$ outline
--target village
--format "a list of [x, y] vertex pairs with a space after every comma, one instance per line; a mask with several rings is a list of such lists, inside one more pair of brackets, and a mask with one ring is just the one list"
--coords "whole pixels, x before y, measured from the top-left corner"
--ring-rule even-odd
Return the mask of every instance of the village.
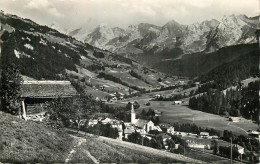
[[[78, 129], [83, 129], [80, 127], [85, 127], [87, 122], [87, 127], [91, 128], [99, 124], [102, 125], [111, 125], [112, 129], [117, 129], [117, 135], [116, 139], [131, 142], [129, 136], [137, 133], [141, 135], [143, 142], [139, 144], [144, 145], [143, 141], [145, 140], [160, 139], [162, 142], [160, 149], [171, 152], [177, 152], [182, 153], [177, 149], [180, 149], [179, 145], [181, 144], [186, 147], [190, 149], [195, 149], [207, 153], [213, 153], [213, 141], [217, 141], [219, 145], [226, 146], [230, 146], [230, 142], [222, 141], [218, 135], [210, 135], [210, 132], [202, 131], [198, 134], [190, 132], [184, 132], [175, 130], [174, 126], [168, 123], [159, 123], [157, 126], [152, 120], [141, 119], [137, 118], [137, 115], [134, 108], [134, 102], [130, 102], [131, 106], [130, 117], [131, 122], [125, 122], [105, 114], [97, 113], [97, 117], [90, 119], [84, 119], [78, 120]], [[66, 99], [71, 98], [78, 95], [78, 94], [69, 81], [24, 81], [22, 89], [23, 91], [22, 98], [23, 96], [21, 118], [29, 121], [40, 122], [45, 121], [48, 116], [46, 115], [46, 111], [44, 111], [44, 103], [50, 101], [54, 98], [58, 96], [61, 98]], [[169, 141], [172, 140], [172, 136], [175, 136], [179, 138], [184, 141], [183, 143], [175, 141], [174, 148]], [[244, 153], [244, 148], [239, 145], [235, 144], [233, 146], [238, 152], [242, 156]], [[154, 117], [161, 117], [163, 113], [156, 109], [157, 110], [153, 110], [154, 114]], [[257, 138], [259, 138], [259, 132], [255, 131], [249, 131], [248, 133]], [[239, 122], [242, 118], [230, 117], [228, 121], [235, 122]], [[181, 105], [184, 101], [174, 101], [174, 105]], [[73, 125], [73, 120], [71, 120], [71, 124]], [[75, 126], [71, 126], [71, 128], [75, 128]]]
[[[143, 1], [132, 9], [124, 8], [131, 5], [112, 2], [100, 12], [99, 6], [105, 2], [97, 4], [96, 11], [100, 13], [89, 16], [94, 13], [79, 14], [83, 18], [88, 17], [92, 25], [78, 25], [85, 22], [77, 15], [57, 13], [67, 2], [63, 1], [60, 8], [54, 5], [61, 3], [47, 0], [45, 5], [29, 0], [24, 8], [32, 13], [44, 7], [48, 13], [44, 19], [31, 16], [17, 12], [9, 13], [9, 9], [0, 10], [0, 126], [1, 135], [0, 146], [0, 163], [144, 163], [185, 163], [260, 163], [260, 143], [259, 72], [260, 32], [259, 15], [252, 13], [225, 15], [217, 15], [213, 12], [201, 20], [193, 14], [177, 19], [170, 8], [166, 18], [162, 19], [165, 7], [176, 5], [168, 3], [147, 4]], [[139, 10], [133, 18], [139, 21], [131, 22], [132, 18], [121, 21], [110, 15], [121, 7], [131, 13], [135, 10]], [[94, 22], [103, 12], [112, 17], [112, 22], [104, 17], [104, 23], [111, 23], [114, 27], [103, 24], [101, 20]], [[166, 5], [157, 13], [148, 11], [155, 9], [162, 4]], [[144, 15], [159, 15], [159, 18], [144, 19]], [[77, 7], [86, 8], [97, 2], [89, 0], [88, 4]], [[71, 2], [67, 9], [80, 3]], [[107, 10], [117, 5], [116, 9], [112, 12]], [[187, 11], [195, 4], [188, 4]], [[7, 4], [18, 3], [14, 7], [21, 2], [13, 1]], [[188, 19], [199, 20], [196, 23]], [[234, 4], [229, 4], [232, 10]], [[67, 15], [73, 23], [67, 20]], [[75, 13], [81, 12], [79, 8]], [[49, 15], [52, 19], [50, 24]]]

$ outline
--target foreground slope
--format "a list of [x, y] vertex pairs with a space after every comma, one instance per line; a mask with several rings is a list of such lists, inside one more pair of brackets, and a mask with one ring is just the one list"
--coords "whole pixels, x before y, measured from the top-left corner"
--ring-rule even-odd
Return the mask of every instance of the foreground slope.
[[63, 162], [70, 150], [74, 142], [72, 137], [67, 134], [63, 132], [50, 129], [45, 127], [41, 124], [36, 123], [19, 119], [11, 115], [4, 113], [0, 112], [0, 132], [1, 130], [0, 139], [0, 162], [17, 162], [21, 163], [32, 162], [32, 163], [39, 162], [45, 162], [49, 163], [54, 162]]
[[90, 134], [85, 134], [84, 132], [80, 132], [77, 134], [75, 134], [75, 131], [69, 130], [70, 133], [74, 133], [83, 143], [76, 149], [74, 154], [71, 158], [71, 162], [75, 163], [76, 162], [84, 162], [89, 159], [89, 151], [92, 157], [92, 160], [96, 160], [102, 163], [106, 162], [113, 163], [126, 163], [124, 162], [130, 163], [134, 162], [135, 163], [148, 163], [152, 162], [167, 163], [183, 162], [196, 163], [203, 163], [203, 161], [198, 160], [194, 159], [181, 155], [167, 152], [136, 144], [115, 139], [99, 136], [98, 137]]
[[85, 138], [73, 137], [61, 130], [59, 131], [48, 128], [42, 124], [29, 121], [25, 121], [8, 114], [0, 112], [0, 162], [26, 163], [28, 162], [32, 163], [39, 162], [49, 163], [58, 162], [62, 163], [67, 162], [82, 162], [93, 163], [97, 161], [102, 162], [137, 162], [139, 163], [156, 162], [166, 163], [171, 162], [193, 162], [200, 163], [200, 161], [196, 160], [180, 155], [169, 153], [154, 149], [126, 142], [108, 138], [89, 135]]

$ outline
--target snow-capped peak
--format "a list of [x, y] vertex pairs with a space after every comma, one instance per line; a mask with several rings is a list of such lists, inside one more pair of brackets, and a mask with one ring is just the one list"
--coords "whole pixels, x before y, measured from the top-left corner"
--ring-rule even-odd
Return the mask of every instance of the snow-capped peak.
[[110, 27], [106, 24], [102, 24], [96, 27], [91, 33], [87, 34], [80, 33], [80, 37], [78, 34], [72, 36], [80, 39], [84, 36], [84, 41], [95, 46], [112, 51], [123, 51], [132, 53], [133, 48], [138, 49], [138, 52], [151, 49], [156, 46], [159, 47], [156, 52], [166, 49], [171, 49], [175, 47], [176, 43], [176, 38], [178, 38], [179, 46], [186, 53], [205, 51], [208, 49], [214, 51], [221, 47], [244, 43], [251, 43], [255, 41], [254, 34], [254, 30], [258, 23], [258, 19], [249, 18], [245, 15], [240, 14], [236, 15], [225, 15], [219, 20], [213, 19], [195, 23], [188, 25], [183, 25], [174, 20], [169, 21], [162, 27], [146, 23], [141, 23], [137, 25], [129, 25], [127, 28], [123, 29], [119, 27]]

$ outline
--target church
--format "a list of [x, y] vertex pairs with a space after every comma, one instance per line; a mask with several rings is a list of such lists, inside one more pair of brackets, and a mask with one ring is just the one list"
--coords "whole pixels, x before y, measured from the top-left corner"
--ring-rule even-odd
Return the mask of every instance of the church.
[[136, 119], [136, 113], [134, 109], [133, 102], [131, 105], [131, 122], [129, 123], [125, 123], [125, 124], [124, 134], [125, 138], [128, 138], [128, 134], [129, 135], [135, 132], [135, 131], [141, 133], [139, 134], [143, 135], [147, 134], [150, 130], [154, 130], [155, 128], [154, 123], [152, 121], [141, 119]]

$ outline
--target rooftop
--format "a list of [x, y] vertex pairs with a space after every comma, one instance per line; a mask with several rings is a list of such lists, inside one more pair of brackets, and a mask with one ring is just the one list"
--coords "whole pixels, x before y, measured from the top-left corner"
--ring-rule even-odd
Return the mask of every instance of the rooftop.
[[147, 124], [149, 121], [148, 120], [138, 119], [136, 123], [135, 124], [136, 127], [143, 128], [145, 124]]
[[77, 91], [75, 89], [71, 84], [69, 81], [24, 81], [21, 88], [22, 93], [21, 97], [40, 98], [44, 98], [63, 97], [70, 97], [78, 95]]

